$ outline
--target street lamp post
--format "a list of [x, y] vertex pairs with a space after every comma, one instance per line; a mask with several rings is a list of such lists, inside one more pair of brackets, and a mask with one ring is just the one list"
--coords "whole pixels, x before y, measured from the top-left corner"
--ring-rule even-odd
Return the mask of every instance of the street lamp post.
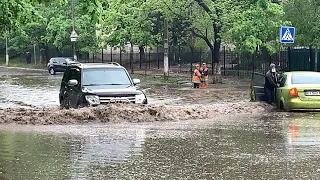
[[5, 25], [6, 40], [5, 38], [6, 44], [6, 66], [10, 65], [9, 64], [9, 60], [8, 47], [8, 33]]
[[73, 52], [74, 60], [77, 60], [77, 57], [75, 47], [75, 43], [77, 39], [78, 36], [75, 30], [73, 30], [70, 36], [71, 40], [72, 43], [73, 41]]
[[71, 40], [72, 43], [73, 41], [73, 52], [74, 60], [77, 60], [76, 50], [75, 47], [75, 43], [78, 37], [78, 35], [75, 30], [75, 25], [74, 10], [74, 0], [72, 0], [72, 16], [73, 28], [72, 32], [70, 36]]
[[168, 21], [165, 17], [164, 22], [164, 79], [168, 79], [169, 75], [169, 65], [168, 50]]

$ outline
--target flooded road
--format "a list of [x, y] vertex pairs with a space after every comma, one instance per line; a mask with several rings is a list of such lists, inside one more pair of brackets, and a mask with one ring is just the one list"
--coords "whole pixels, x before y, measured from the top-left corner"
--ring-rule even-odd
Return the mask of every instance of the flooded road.
[[[182, 84], [178, 85], [173, 83], [164, 85], [159, 82], [159, 78], [147, 77], [143, 75], [135, 74], [131, 74], [132, 78], [141, 78], [141, 84], [138, 88], [144, 91], [147, 95], [149, 104], [166, 105], [176, 105], [180, 106], [182, 104], [186, 105], [201, 104], [215, 104], [228, 101], [229, 102], [241, 102], [249, 99], [249, 80], [243, 80], [240, 81], [236, 78], [229, 78], [224, 80], [225, 84], [215, 85], [211, 83], [208, 89], [193, 89], [191, 84]], [[59, 100], [58, 98], [60, 85], [62, 77], [62, 73], [52, 76], [45, 70], [35, 70], [15, 69], [0, 67], [0, 108], [26, 108], [31, 107], [36, 108], [59, 107]], [[188, 76], [185, 78], [181, 78], [181, 81], [190, 81], [190, 77]]]
[[51, 107], [55, 107], [59, 105], [58, 95], [59, 91], [59, 86], [62, 78], [61, 74], [56, 76], [50, 76], [47, 71], [43, 70], [30, 70], [10, 68], [6, 68], [0, 67], [0, 108], [32, 108], [39, 107], [37, 108]]
[[62, 75], [51, 76], [45, 71], [22, 70], [0, 68], [0, 180], [23, 179], [29, 180], [42, 179], [88, 179], [320, 179], [320, 158], [320, 115], [316, 113], [291, 113], [277, 112], [269, 106], [263, 103], [248, 101], [248, 80], [241, 80], [234, 78], [224, 79], [225, 84], [214, 85], [210, 84], [208, 89], [194, 90], [188, 84], [182, 85], [160, 84], [150, 78], [140, 85], [150, 99], [150, 105], [117, 105], [103, 106], [96, 108], [84, 108], [77, 110], [59, 110], [58, 93]]
[[137, 78], [141, 79], [141, 83], [138, 88], [144, 91], [148, 98], [148, 105], [141, 105], [123, 104], [120, 106], [116, 104], [112, 104], [95, 108], [87, 108], [64, 110], [59, 110], [59, 90], [62, 77], [62, 73], [52, 76], [45, 70], [38, 70], [12, 69], [0, 67], [0, 124], [6, 123], [29, 124], [74, 124], [116, 122], [139, 122], [162, 121], [171, 121], [197, 119], [206, 119], [221, 114], [254, 114], [268, 112], [273, 108], [263, 103], [255, 102], [256, 103], [249, 102], [249, 81], [245, 79], [230, 78], [224, 79], [225, 84], [210, 84], [209, 88], [205, 89], [193, 89], [191, 84], [181, 82], [190, 82], [190, 76], [181, 76], [177, 79], [170, 79], [175, 82], [163, 83], [163, 79], [155, 75], [149, 76], [138, 74], [131, 74], [132, 78]]
[[243, 118], [224, 116], [218, 117], [214, 120], [205, 120], [172, 122], [144, 123], [134, 124], [130, 123], [110, 124], [55, 126], [0, 125], [0, 179], [121, 179], [316, 179], [320, 178], [319, 158], [320, 152], [320, 121], [315, 119], [310, 115], [302, 119], [298, 114], [290, 115], [281, 113], [268, 115], [263, 117], [249, 116]]

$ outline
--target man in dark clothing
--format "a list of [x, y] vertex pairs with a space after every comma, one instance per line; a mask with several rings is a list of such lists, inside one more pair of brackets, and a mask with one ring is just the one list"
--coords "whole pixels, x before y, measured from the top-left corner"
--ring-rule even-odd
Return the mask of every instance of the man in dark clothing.
[[31, 64], [31, 59], [32, 57], [30, 52], [28, 51], [26, 54], [26, 58], [27, 64]]
[[274, 102], [275, 98], [275, 91], [278, 86], [279, 88], [278, 79], [278, 74], [276, 70], [276, 65], [272, 63], [270, 65], [270, 70], [266, 73], [265, 80], [265, 85], [264, 87], [265, 95], [267, 103], [272, 104]]

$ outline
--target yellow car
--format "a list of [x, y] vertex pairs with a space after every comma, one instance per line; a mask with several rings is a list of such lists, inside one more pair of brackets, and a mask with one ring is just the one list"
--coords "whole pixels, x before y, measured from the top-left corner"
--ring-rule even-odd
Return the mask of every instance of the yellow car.
[[[286, 72], [281, 74], [281, 78], [280, 87], [276, 89], [275, 98], [275, 102], [278, 108], [288, 111], [301, 110], [320, 110], [320, 72], [302, 71], [293, 71], [291, 72]], [[264, 91], [265, 75], [260, 73], [253, 73], [251, 84], [251, 100], [260, 100], [265, 101], [264, 95]]]

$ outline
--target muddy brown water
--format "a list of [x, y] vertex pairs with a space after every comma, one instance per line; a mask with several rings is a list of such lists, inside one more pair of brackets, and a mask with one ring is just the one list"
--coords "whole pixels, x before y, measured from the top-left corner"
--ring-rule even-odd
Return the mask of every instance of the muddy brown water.
[[[248, 100], [249, 95], [248, 88], [248, 80], [233, 78], [224, 79], [225, 84], [216, 85], [210, 84], [208, 89], [193, 89], [191, 84], [182, 84], [178, 85], [170, 84], [163, 85], [156, 77], [133, 74], [132, 77], [142, 78], [142, 84], [138, 87], [147, 94], [149, 104], [145, 106], [137, 105], [128, 105], [124, 104], [116, 105], [101, 106], [97, 108], [85, 108], [74, 110], [60, 110], [58, 97], [59, 91], [59, 87], [62, 77], [62, 72], [54, 76], [49, 75], [46, 70], [9, 69], [0, 67], [0, 123], [37, 124], [63, 124], [86, 123], [109, 122], [118, 122], [125, 121], [133, 122], [156, 121], [198, 119], [204, 119], [209, 117], [213, 117], [218, 114], [242, 113], [248, 113], [267, 112], [271, 108], [262, 103], [250, 103]], [[190, 77], [178, 77], [183, 81], [187, 81]]]
[[320, 116], [316, 113], [289, 113], [277, 112], [271, 107], [262, 103], [248, 101], [248, 81], [235, 78], [224, 79], [225, 84], [219, 85], [211, 85], [209, 89], [194, 90], [188, 85], [173, 86], [154, 83], [142, 83], [141, 88], [145, 90], [150, 100], [150, 105], [120, 105], [116, 104], [94, 108], [85, 108], [78, 110], [58, 110], [58, 94], [61, 75], [51, 76], [44, 71], [11, 70], [0, 68], [0, 148], [0, 180], [23, 179], [29, 180], [42, 179], [225, 179], [320, 179], [319, 157], [320, 151]]
[[111, 124], [71, 125], [34, 126], [18, 125], [0, 125], [0, 179], [24, 179], [28, 180], [43, 179], [316, 179], [320, 178], [319, 159], [320, 140], [319, 135], [320, 121], [313, 119], [312, 115], [303, 118], [285, 113], [279, 113], [262, 116], [219, 116], [214, 119], [198, 120], [190, 120], [175, 122], [129, 123]]

